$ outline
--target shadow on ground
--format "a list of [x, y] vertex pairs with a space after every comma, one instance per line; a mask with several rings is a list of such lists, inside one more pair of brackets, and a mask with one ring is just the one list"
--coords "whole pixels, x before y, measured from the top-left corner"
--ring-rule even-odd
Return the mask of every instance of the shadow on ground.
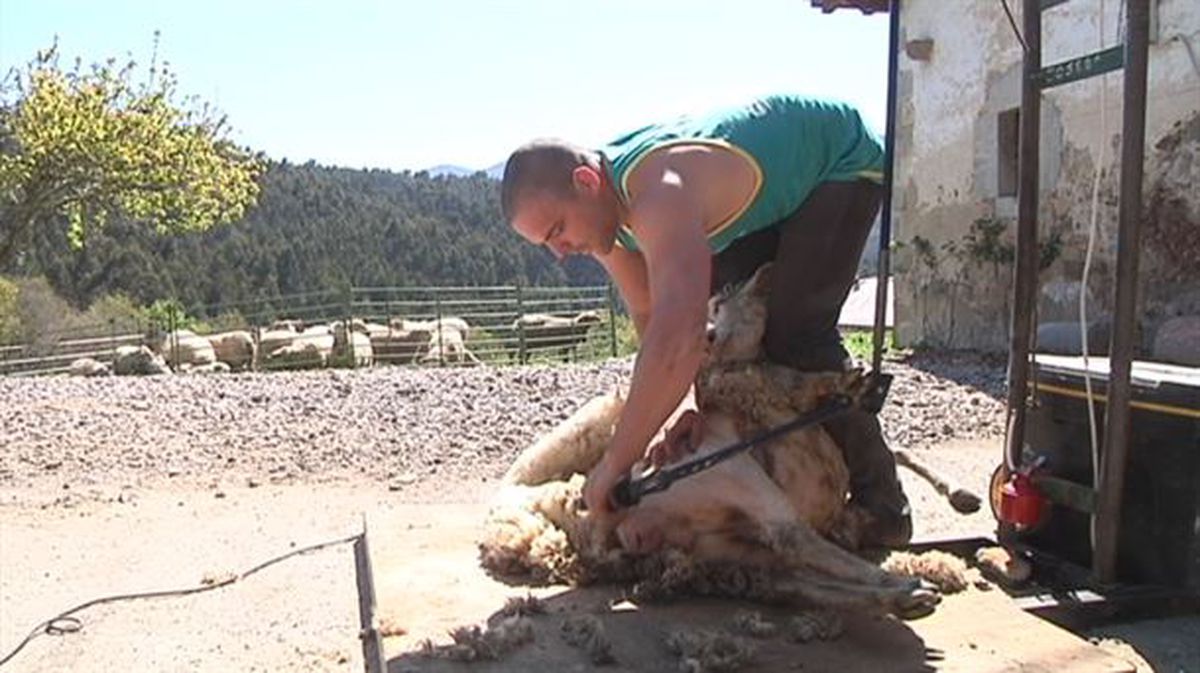
[[[569, 644], [563, 634], [563, 622], [577, 615], [594, 615], [602, 624], [617, 662], [604, 668], [613, 671], [652, 671], [679, 670], [679, 658], [667, 647], [668, 636], [677, 631], [723, 630], [732, 633], [731, 620], [739, 610], [755, 610], [766, 620], [779, 625], [798, 612], [794, 609], [764, 606], [742, 601], [703, 599], [636, 605], [621, 599], [621, 591], [615, 587], [567, 589], [542, 601], [547, 612], [530, 616], [535, 638], [495, 661], [462, 662], [427, 656], [416, 646], [388, 660], [388, 673], [460, 671], [507, 673], [522, 671], [566, 671], [591, 669], [593, 664], [587, 651]], [[735, 669], [746, 673], [795, 670], [836, 671], [936, 671], [931, 663], [942, 659], [941, 652], [926, 648], [922, 640], [904, 623], [894, 619], [851, 614], [845, 618], [845, 631], [838, 640], [795, 643], [778, 636], [761, 639], [742, 637], [754, 652], [746, 665]], [[491, 627], [507, 617], [502, 605], [497, 607], [486, 620]]]

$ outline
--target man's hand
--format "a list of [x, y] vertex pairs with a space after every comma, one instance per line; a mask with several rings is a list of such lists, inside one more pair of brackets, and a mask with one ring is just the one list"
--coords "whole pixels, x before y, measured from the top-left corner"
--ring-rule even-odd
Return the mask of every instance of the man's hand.
[[648, 450], [648, 458], [651, 464], [658, 467], [674, 462], [685, 456], [695, 452], [703, 439], [704, 429], [703, 420], [699, 413], [693, 410], [688, 410], [682, 413], [675, 424], [667, 430], [665, 437], [651, 446]]
[[605, 457], [589, 473], [585, 482], [582, 493], [583, 500], [590, 514], [596, 516], [606, 516], [614, 513], [610, 497], [613, 488], [625, 471], [615, 469]]

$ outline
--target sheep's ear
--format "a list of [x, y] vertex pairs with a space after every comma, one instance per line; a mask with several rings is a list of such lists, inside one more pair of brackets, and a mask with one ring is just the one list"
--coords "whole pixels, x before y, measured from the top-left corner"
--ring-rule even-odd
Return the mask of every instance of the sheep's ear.
[[762, 265], [755, 273], [750, 282], [751, 287], [751, 291], [758, 295], [765, 296], [769, 294], [771, 288], [772, 270], [772, 264], [769, 262]]

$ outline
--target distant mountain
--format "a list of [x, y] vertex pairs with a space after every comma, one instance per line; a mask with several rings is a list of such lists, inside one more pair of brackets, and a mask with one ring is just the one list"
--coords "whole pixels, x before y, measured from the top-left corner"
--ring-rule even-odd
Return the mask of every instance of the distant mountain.
[[502, 180], [505, 162], [501, 162], [484, 169], [474, 169], [452, 164], [441, 164], [424, 170], [432, 177], [440, 177], [444, 176], [459, 177], [469, 177], [482, 170], [490, 178], [496, 180]]
[[478, 170], [457, 165], [447, 164], [441, 164], [424, 170], [432, 177], [440, 177], [444, 176], [461, 177], [468, 177], [474, 174]]

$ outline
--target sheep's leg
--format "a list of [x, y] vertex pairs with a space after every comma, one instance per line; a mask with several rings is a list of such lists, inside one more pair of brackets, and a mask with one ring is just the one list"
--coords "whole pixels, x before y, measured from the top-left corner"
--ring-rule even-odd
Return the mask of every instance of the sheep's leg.
[[926, 615], [941, 600], [937, 591], [915, 579], [891, 574], [826, 540], [801, 521], [781, 526], [771, 526], [766, 529], [766, 541], [782, 558], [793, 574], [792, 579], [779, 586], [818, 604], [830, 607], [880, 609], [906, 618]]
[[468, 360], [473, 364], [482, 364], [482, 361], [471, 351], [464, 345], [464, 352]]
[[777, 597], [840, 610], [856, 610], [893, 613], [902, 618], [917, 618], [929, 614], [940, 601], [940, 597], [934, 589], [922, 586], [881, 590], [877, 588], [832, 581], [820, 574], [798, 572], [791, 577], [774, 581], [773, 592]]
[[902, 449], [894, 450], [897, 464], [907, 468], [922, 478], [933, 487], [935, 491], [947, 499], [955, 511], [962, 513], [971, 513], [977, 511], [981, 505], [981, 498], [967, 489], [949, 482], [931, 468], [918, 461], [912, 454]]
[[763, 542], [777, 553], [787, 567], [814, 571], [829, 579], [864, 585], [889, 586], [907, 583], [904, 579], [886, 572], [879, 567], [841, 548], [818, 534], [804, 522], [792, 521], [788, 522], [771, 522], [763, 527], [764, 537]]
[[611, 437], [612, 431], [624, 403], [623, 397], [617, 392], [595, 397], [561, 423], [540, 437], [520, 454], [504, 476], [503, 483], [534, 485], [557, 479], [564, 479], [575, 473], [587, 473], [600, 459]]

